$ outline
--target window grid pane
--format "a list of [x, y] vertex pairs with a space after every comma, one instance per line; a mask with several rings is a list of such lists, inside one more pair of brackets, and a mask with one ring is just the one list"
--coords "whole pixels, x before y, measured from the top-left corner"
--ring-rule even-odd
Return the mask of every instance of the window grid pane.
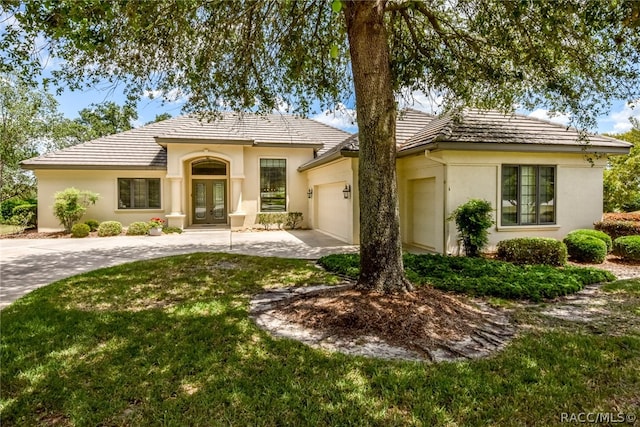
[[260, 181], [261, 201], [260, 210], [264, 212], [284, 212], [286, 209], [286, 159], [260, 159]]
[[555, 203], [555, 178], [556, 170], [555, 166], [503, 165], [502, 170], [502, 202], [501, 225], [515, 225], [554, 224], [556, 220]]
[[118, 192], [119, 196], [118, 205], [118, 209], [157, 209], [161, 208], [161, 187], [159, 178], [118, 178]]

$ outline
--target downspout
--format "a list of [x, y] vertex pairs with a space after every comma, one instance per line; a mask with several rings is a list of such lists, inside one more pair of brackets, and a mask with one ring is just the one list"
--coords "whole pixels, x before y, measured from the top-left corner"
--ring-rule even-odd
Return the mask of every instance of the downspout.
[[430, 156], [430, 150], [425, 150], [424, 153], [425, 157], [435, 162], [440, 163], [443, 167], [443, 209], [442, 218], [443, 222], [442, 237], [442, 255], [448, 255], [447, 247], [447, 243], [446, 239], [448, 226], [447, 221], [446, 211], [448, 196], [447, 186], [448, 180], [448, 169], [447, 164], [444, 160], [436, 158]]

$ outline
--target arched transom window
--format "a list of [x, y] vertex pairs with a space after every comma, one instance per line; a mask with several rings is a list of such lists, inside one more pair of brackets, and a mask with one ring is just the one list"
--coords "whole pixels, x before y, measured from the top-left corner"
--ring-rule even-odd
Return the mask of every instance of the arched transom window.
[[227, 171], [227, 166], [224, 162], [216, 160], [207, 159], [203, 159], [192, 163], [192, 175], [226, 175]]

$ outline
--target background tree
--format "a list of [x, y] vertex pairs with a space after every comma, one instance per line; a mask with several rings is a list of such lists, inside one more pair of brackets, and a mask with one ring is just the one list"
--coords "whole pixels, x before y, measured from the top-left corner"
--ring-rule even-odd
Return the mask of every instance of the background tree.
[[322, 109], [355, 98], [360, 139], [359, 166], [361, 251], [360, 287], [390, 291], [407, 290], [410, 286], [403, 276], [395, 164], [395, 142], [396, 96], [404, 90], [443, 94], [448, 109], [465, 105], [511, 111], [516, 103], [528, 107], [544, 105], [556, 111], [569, 112], [577, 124], [593, 125], [597, 116], [608, 109], [612, 99], [634, 100], [640, 97], [640, 2], [628, 1], [547, 0], [508, 2], [494, 0], [414, 1], [353, 1], [211, 0], [134, 2], [66, 1], [32, 0], [23, 4], [13, 0], [5, 7], [18, 23], [7, 28], [0, 42], [0, 51], [12, 60], [0, 64], [31, 77], [40, 64], [32, 46], [46, 39], [48, 53], [67, 62], [53, 77], [75, 89], [86, 82], [126, 80], [126, 91], [132, 99], [150, 90], [172, 91], [177, 89], [189, 95], [187, 111], [210, 111], [222, 108], [268, 112], [285, 102], [293, 112], [307, 114], [316, 99]]
[[31, 173], [21, 169], [19, 164], [22, 160], [35, 156], [51, 136], [51, 125], [60, 121], [62, 117], [57, 111], [57, 101], [44, 90], [27, 86], [10, 74], [0, 74], [0, 203], [12, 198], [28, 199], [35, 197], [34, 177]]
[[164, 112], [166, 113], [156, 114], [155, 119], [144, 124], [146, 125], [162, 121], [169, 119], [173, 117], [170, 113]]
[[609, 166], [604, 173], [604, 208], [605, 212], [610, 212], [621, 211], [625, 212], [640, 211], [640, 120], [632, 120], [633, 128], [629, 131], [623, 134], [615, 135], [610, 136], [632, 143], [633, 145], [629, 154], [625, 156], [612, 156], [609, 161]]
[[132, 122], [138, 118], [136, 110], [130, 105], [119, 106], [113, 102], [103, 102], [105, 103], [92, 104], [87, 108], [78, 111], [79, 117], [68, 121], [63, 129], [60, 132], [77, 143], [92, 140], [101, 137], [129, 130], [133, 128]]

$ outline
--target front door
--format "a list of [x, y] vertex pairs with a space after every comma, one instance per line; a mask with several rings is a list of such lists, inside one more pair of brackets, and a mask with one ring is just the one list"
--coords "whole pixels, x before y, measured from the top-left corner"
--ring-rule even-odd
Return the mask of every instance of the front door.
[[193, 224], [227, 224], [226, 180], [222, 179], [194, 179], [192, 182], [192, 188]]

